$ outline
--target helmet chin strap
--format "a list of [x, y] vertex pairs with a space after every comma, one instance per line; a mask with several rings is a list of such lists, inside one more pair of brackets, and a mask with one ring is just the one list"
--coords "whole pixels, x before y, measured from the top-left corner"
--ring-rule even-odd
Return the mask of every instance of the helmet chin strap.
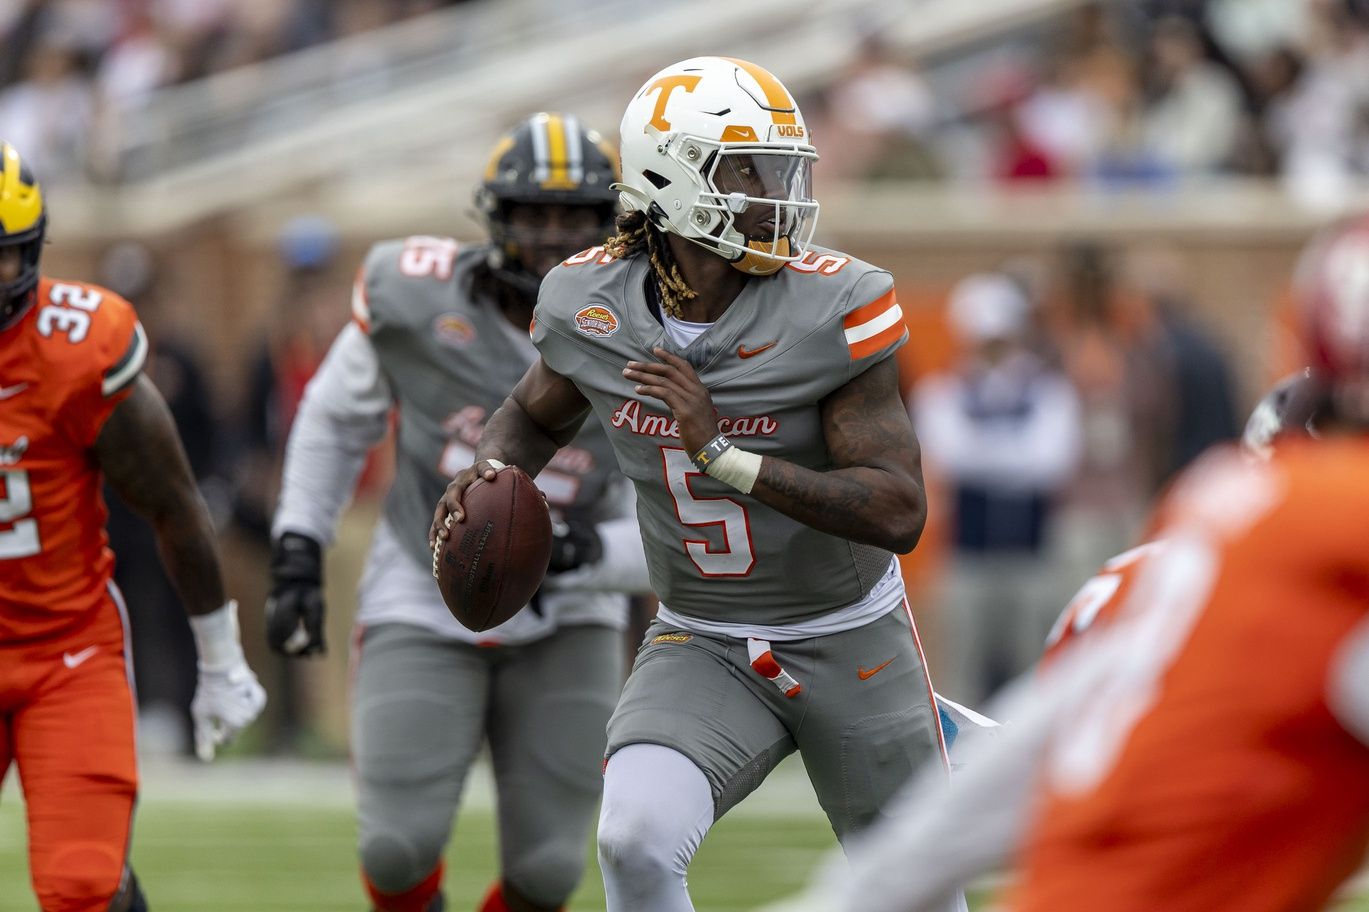
[[765, 241], [747, 240], [746, 244], [753, 252], [742, 253], [736, 260], [731, 261], [731, 265], [736, 269], [749, 275], [767, 276], [776, 273], [785, 265], [784, 261], [775, 259], [774, 256], [787, 257], [791, 256], [791, 245], [788, 236], [782, 236], [774, 243]]

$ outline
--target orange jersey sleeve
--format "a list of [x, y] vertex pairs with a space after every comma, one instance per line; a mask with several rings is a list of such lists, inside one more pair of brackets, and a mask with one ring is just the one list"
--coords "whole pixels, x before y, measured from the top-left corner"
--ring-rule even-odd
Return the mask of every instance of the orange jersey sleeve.
[[1067, 604], [1048, 635], [1042, 661], [1050, 662], [1092, 628], [1105, 626], [1121, 612], [1137, 580], [1150, 557], [1163, 549], [1163, 540], [1155, 540], [1138, 546], [1109, 559], [1100, 569], [1098, 573], [1087, 581]]
[[1183, 476], [1158, 511], [1165, 548], [1151, 558], [1112, 628], [1127, 648], [1054, 736], [1046, 762], [1039, 813], [1027, 837], [1022, 881], [1009, 907], [1018, 912], [1076, 909], [1185, 912], [1224, 908], [1255, 912], [1313, 912], [1359, 865], [1369, 844], [1369, 747], [1332, 711], [1333, 673], [1352, 638], [1364, 633], [1369, 600], [1369, 441], [1358, 439], [1287, 444], [1264, 466], [1231, 454], [1204, 460]]
[[149, 344], [131, 306], [116, 295], [94, 285], [43, 278], [35, 305], [0, 337], [0, 575], [0, 642], [27, 640], [55, 634], [103, 601], [114, 563], [104, 529], [107, 513], [101, 494], [102, 477], [92, 449], [105, 421], [130, 391], [146, 359]]

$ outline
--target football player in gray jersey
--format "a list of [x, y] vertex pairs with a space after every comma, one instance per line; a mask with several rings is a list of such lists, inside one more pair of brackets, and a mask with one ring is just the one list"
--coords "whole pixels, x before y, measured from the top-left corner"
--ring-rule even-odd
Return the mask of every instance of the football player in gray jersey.
[[366, 453], [386, 432], [392, 410], [398, 413], [396, 472], [362, 577], [355, 653], [352, 746], [358, 793], [360, 864], [372, 903], [381, 912], [442, 909], [442, 857], [468, 770], [483, 742], [488, 742], [498, 794], [501, 875], [483, 901], [482, 912], [554, 910], [563, 906], [584, 873], [585, 843], [601, 789], [605, 726], [621, 686], [621, 638], [628, 592], [648, 589], [646, 567], [630, 494], [602, 429], [588, 428], [538, 466], [537, 480], [557, 520], [551, 572], [534, 603], [501, 626], [476, 635], [449, 614], [433, 579], [426, 530], [448, 476], [471, 461], [487, 419], [537, 356], [528, 331], [540, 278], [567, 255], [607, 235], [615, 209], [616, 153], [573, 117], [538, 113], [499, 140], [475, 199], [491, 240], [467, 247], [447, 238], [423, 236], [379, 243], [368, 253], [351, 300], [355, 321], [340, 334], [307, 390], [288, 442], [281, 500], [274, 523], [273, 586], [267, 612], [272, 648], [296, 656], [322, 651], [321, 550], [331, 541], [343, 501], [336, 492], [352, 490]]
[[793, 97], [771, 73], [746, 61], [706, 56], [685, 61], [653, 75], [632, 100], [622, 121], [623, 215], [614, 239], [564, 261], [542, 283], [533, 334], [541, 356], [490, 420], [471, 466], [457, 474], [435, 510], [431, 539], [444, 539], [462, 518], [461, 494], [473, 480], [508, 462], [535, 474], [593, 412], [608, 434], [621, 468], [634, 483], [651, 580], [662, 601], [611, 722], [598, 842], [609, 911], [688, 912], [685, 868], [714, 820], [751, 792], [784, 756], [799, 750], [818, 796], [839, 838], [864, 827], [917, 766], [945, 762], [942, 728], [893, 553], [911, 550], [921, 534], [926, 508], [917, 440], [901, 401], [894, 352], [908, 337], [889, 273], [847, 255], [810, 245], [818, 204], [810, 197], [809, 172], [816, 153]]

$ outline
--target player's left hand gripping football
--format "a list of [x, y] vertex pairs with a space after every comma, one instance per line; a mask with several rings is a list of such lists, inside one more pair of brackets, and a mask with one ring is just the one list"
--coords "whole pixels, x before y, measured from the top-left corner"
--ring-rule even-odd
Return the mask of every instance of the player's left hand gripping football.
[[241, 647], [237, 617], [237, 603], [231, 600], [217, 610], [190, 618], [198, 654], [198, 682], [191, 706], [196, 754], [204, 761], [212, 760], [218, 748], [227, 743], [259, 716], [266, 703], [266, 693], [247, 663]]
[[667, 405], [678, 422], [681, 442], [687, 452], [692, 454], [702, 448], [718, 434], [716, 412], [709, 391], [699, 379], [693, 368], [686, 360], [658, 346], [652, 350], [660, 362], [629, 361], [622, 373], [625, 378], [634, 383], [636, 392], [659, 399]]

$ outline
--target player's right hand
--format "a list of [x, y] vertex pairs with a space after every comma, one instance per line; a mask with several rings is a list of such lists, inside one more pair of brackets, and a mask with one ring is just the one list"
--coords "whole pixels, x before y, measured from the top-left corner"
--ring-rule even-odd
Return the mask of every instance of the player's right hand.
[[200, 666], [195, 694], [191, 706], [196, 754], [201, 760], [207, 762], [213, 760], [218, 748], [226, 744], [259, 716], [266, 703], [266, 694], [249, 666], [241, 659], [230, 667], [218, 671]]
[[464, 517], [462, 502], [464, 491], [478, 478], [482, 477], [487, 481], [493, 481], [496, 476], [496, 470], [505, 466], [497, 460], [487, 459], [461, 470], [448, 485], [436, 507], [428, 539], [430, 547], [436, 547], [437, 542], [449, 537], [451, 526], [462, 521]]
[[321, 654], [326, 650], [323, 631], [324, 605], [322, 590], [321, 547], [316, 540], [298, 533], [286, 532], [273, 544], [271, 563], [272, 587], [266, 602], [266, 623], [268, 643], [278, 653], [295, 656]]

